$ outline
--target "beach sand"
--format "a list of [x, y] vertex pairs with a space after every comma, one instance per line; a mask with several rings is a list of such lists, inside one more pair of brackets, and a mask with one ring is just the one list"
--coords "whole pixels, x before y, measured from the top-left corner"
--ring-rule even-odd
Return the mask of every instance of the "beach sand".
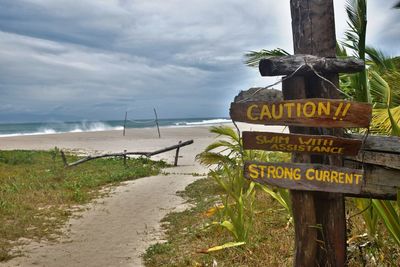
[[[114, 188], [109, 196], [95, 201], [87, 205], [87, 210], [79, 213], [80, 218], [71, 218], [65, 226], [65, 234], [56, 243], [40, 242], [31, 242], [21, 248], [24, 252], [24, 256], [16, 258], [6, 263], [0, 263], [1, 266], [142, 266], [141, 255], [149, 245], [162, 240], [162, 232], [159, 221], [169, 212], [186, 208], [183, 198], [176, 196], [176, 192], [184, 189], [187, 185], [205, 176], [193, 176], [192, 173], [201, 174], [206, 174], [209, 170], [195, 162], [195, 156], [216, 139], [215, 135], [209, 132], [209, 127], [205, 126], [197, 127], [165, 127], [160, 129], [162, 138], [158, 138], [158, 134], [156, 128], [134, 129], [128, 129], [124, 137], [121, 131], [113, 131], [57, 134], [23, 136], [15, 137], [0, 137], [0, 150], [27, 149], [44, 150], [51, 149], [56, 146], [61, 149], [83, 154], [97, 154], [107, 152], [121, 152], [125, 150], [132, 152], [150, 152], [176, 144], [180, 141], [195, 140], [192, 145], [181, 148], [178, 167], [166, 168], [165, 172], [170, 174], [143, 178], [126, 182]], [[239, 124], [240, 130], [258, 130], [282, 132], [284, 127], [276, 126], [267, 127], [258, 125]], [[172, 164], [175, 156], [175, 150], [152, 157], [152, 159], [162, 159]]]

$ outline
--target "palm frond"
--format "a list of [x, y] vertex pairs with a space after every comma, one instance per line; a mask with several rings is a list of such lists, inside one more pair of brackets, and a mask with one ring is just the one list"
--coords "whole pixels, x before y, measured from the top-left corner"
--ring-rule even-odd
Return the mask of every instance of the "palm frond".
[[372, 71], [369, 71], [370, 77], [370, 89], [371, 95], [374, 101], [374, 107], [377, 108], [386, 108], [388, 105], [388, 97], [390, 93], [390, 87], [388, 83], [375, 71], [370, 70]]
[[400, 136], [400, 125], [398, 120], [396, 121], [392, 113], [390, 108], [388, 108], [388, 114], [390, 121], [392, 130], [391, 131], [391, 135], [396, 136]]
[[374, 109], [371, 124], [371, 132], [374, 133], [378, 134], [391, 135], [392, 131], [394, 122], [398, 125], [400, 124], [400, 106], [394, 108], [390, 108], [390, 113], [392, 117], [392, 120], [390, 117], [387, 108], [378, 109]]
[[390, 98], [388, 101], [390, 108], [395, 107], [400, 105], [400, 71], [386, 71], [385, 73], [381, 75], [382, 77], [387, 83], [390, 89]]
[[350, 29], [345, 32], [345, 36], [347, 40], [352, 44], [352, 47], [357, 48], [358, 56], [361, 59], [365, 59], [365, 45], [366, 33], [367, 15], [367, 11], [366, 0], [346, 0], [346, 11], [348, 19], [348, 25]]
[[391, 57], [386, 56], [382, 51], [373, 47], [367, 46], [366, 49], [366, 54], [367, 54], [369, 58], [367, 59], [373, 63], [372, 67], [377, 69], [378, 71], [383, 72], [389, 70], [393, 71], [397, 69], [394, 62]]
[[[360, 59], [365, 60], [365, 53], [366, 47], [365, 43], [366, 39], [367, 12], [366, 5], [366, 0], [346, 0], [346, 11], [348, 19], [347, 23], [349, 28], [345, 33], [345, 41], [343, 45], [353, 50], [353, 55], [357, 56]], [[365, 102], [371, 102], [371, 97], [369, 89], [367, 70], [364, 70], [357, 74], [358, 78], [357, 77], [358, 81], [355, 92], [354, 97], [356, 101]]]
[[337, 42], [336, 45], [336, 55], [339, 57], [345, 57], [349, 56], [347, 54], [347, 52], [344, 45], [342, 44], [344, 43], [341, 43]]
[[228, 149], [226, 148], [224, 143], [221, 142], [221, 140], [219, 140], [207, 146], [204, 150], [205, 152], [209, 152], [213, 150], [219, 149], [221, 149], [217, 152], [222, 153], [226, 150]]
[[269, 50], [263, 49], [259, 51], [251, 51], [245, 54], [246, 59], [245, 62], [246, 65], [252, 67], [258, 67], [259, 63], [260, 60], [266, 58], [273, 56], [285, 56], [290, 55], [288, 52], [280, 48], [276, 48], [278, 49]]
[[210, 128], [210, 132], [218, 135], [219, 136], [223, 136], [228, 137], [235, 141], [235, 142], [239, 142], [239, 137], [235, 130], [232, 128], [228, 126], [213, 126]]
[[209, 152], [203, 152], [197, 155], [196, 156], [196, 160], [200, 162], [202, 164], [206, 166], [210, 166], [216, 164], [221, 164], [234, 165], [235, 163], [235, 161], [227, 156], [219, 153]]
[[[219, 149], [218, 153], [223, 153], [227, 150], [231, 152], [229, 153], [234, 153], [239, 154], [240, 152], [240, 148], [239, 144], [230, 142], [225, 140], [219, 140], [215, 142], [206, 147], [205, 152], [209, 152], [212, 150], [214, 150]], [[216, 152], [215, 150], [214, 152]]]

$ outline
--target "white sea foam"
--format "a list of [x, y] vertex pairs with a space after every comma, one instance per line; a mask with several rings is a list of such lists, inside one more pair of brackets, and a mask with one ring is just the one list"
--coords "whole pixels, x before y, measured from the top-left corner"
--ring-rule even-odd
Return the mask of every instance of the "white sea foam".
[[118, 130], [123, 130], [123, 126], [116, 126], [114, 127], [106, 124], [102, 122], [91, 122], [89, 123], [85, 122], [80, 123], [82, 124], [75, 125], [73, 129], [67, 132], [95, 132], [99, 131]]
[[179, 122], [174, 124], [177, 126], [193, 126], [204, 125], [208, 125], [224, 123], [230, 123], [231, 121], [232, 120], [224, 119], [207, 119], [209, 120], [204, 120], [196, 122]]
[[1, 134], [0, 137], [26, 136], [27, 135], [46, 135], [50, 134], [69, 133], [92, 132], [102, 131], [117, 130], [123, 130], [123, 126], [111, 126], [105, 123], [101, 122], [83, 122], [79, 123], [73, 123], [69, 124], [65, 123], [61, 123], [56, 127], [53, 128], [49, 127], [40, 127], [37, 131], [33, 132], [24, 132], [8, 134]]
[[57, 133], [53, 130], [52, 132], [48, 131], [40, 132], [24, 133], [18, 133], [8, 134], [4, 134], [0, 135], [0, 137], [12, 137], [17, 136], [34, 135], [44, 135], [49, 134], [53, 134]]

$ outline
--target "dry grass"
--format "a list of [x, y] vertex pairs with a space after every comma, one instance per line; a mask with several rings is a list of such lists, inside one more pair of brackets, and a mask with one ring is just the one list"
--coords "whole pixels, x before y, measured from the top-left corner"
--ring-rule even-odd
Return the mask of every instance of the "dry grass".
[[191, 210], [178, 213], [171, 213], [165, 219], [168, 239], [166, 243], [153, 245], [147, 251], [144, 257], [147, 266], [212, 266], [213, 261], [217, 262], [219, 266], [292, 266], [293, 242], [294, 237], [293, 228], [287, 226], [287, 213], [273, 200], [265, 194], [258, 194], [256, 210], [257, 210], [252, 237], [248, 245], [241, 247], [231, 248], [207, 254], [199, 253], [200, 250], [224, 243], [232, 240], [231, 236], [224, 229], [209, 225], [214, 218], [208, 218], [204, 216], [204, 211], [213, 206], [220, 191], [213, 179], [202, 179], [188, 186], [182, 194], [192, 203], [197, 203]]
[[[167, 243], [158, 243], [150, 247], [144, 256], [146, 266], [213, 266], [213, 262], [217, 262], [218, 266], [292, 266], [293, 262], [294, 236], [294, 230], [292, 225], [288, 224], [288, 219], [286, 211], [268, 195], [261, 193], [257, 194], [256, 215], [253, 232], [250, 242], [242, 247], [231, 248], [207, 254], [199, 253], [201, 250], [233, 240], [226, 230], [209, 225], [214, 218], [208, 218], [204, 216], [204, 212], [215, 204], [218, 198], [218, 194], [223, 193], [212, 179], [202, 179], [188, 186], [185, 191], [180, 193], [194, 205], [192, 209], [177, 213], [171, 213], [164, 218], [167, 239]], [[352, 217], [348, 221], [348, 236], [350, 243], [348, 247], [348, 267], [375, 266], [400, 266], [400, 250], [390, 238], [384, 227], [379, 223], [378, 228], [379, 238], [373, 239], [365, 235], [366, 230], [364, 222], [352, 200], [348, 199], [346, 204], [348, 217]]]
[[379, 266], [400, 266], [400, 249], [389, 235], [389, 234], [381, 221], [378, 221], [376, 236], [373, 238], [367, 234], [366, 226], [359, 210], [355, 208], [353, 199], [348, 198], [346, 202], [347, 218], [348, 245], [347, 249], [348, 263], [348, 267]]

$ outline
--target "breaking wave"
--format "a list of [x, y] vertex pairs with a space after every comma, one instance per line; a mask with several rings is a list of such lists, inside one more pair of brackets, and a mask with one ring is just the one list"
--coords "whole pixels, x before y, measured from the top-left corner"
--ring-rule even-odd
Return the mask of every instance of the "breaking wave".
[[23, 124], [19, 125], [15, 124], [14, 128], [18, 127], [21, 129], [8, 129], [13, 133], [1, 133], [0, 137], [10, 137], [14, 136], [35, 135], [42, 135], [64, 133], [68, 133], [91, 132], [103, 131], [116, 130], [122, 130], [124, 126], [111, 126], [106, 123], [102, 122], [77, 122], [75, 123], [50, 123], [46, 125], [40, 124], [25, 124], [23, 128], [22, 127]]

